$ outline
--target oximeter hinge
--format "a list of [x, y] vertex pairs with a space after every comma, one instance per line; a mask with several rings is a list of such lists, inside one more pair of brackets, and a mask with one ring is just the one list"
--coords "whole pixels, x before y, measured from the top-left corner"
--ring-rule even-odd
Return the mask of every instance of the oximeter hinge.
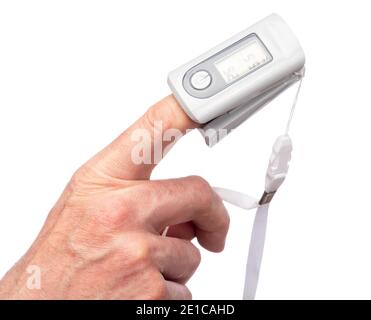
[[304, 75], [305, 69], [303, 68], [298, 71], [293, 73], [289, 76], [248, 102], [218, 117], [203, 125], [200, 130], [205, 140], [206, 144], [210, 147], [214, 146], [217, 143], [234, 129], [236, 128], [251, 116], [267, 104], [292, 85], [301, 79]]

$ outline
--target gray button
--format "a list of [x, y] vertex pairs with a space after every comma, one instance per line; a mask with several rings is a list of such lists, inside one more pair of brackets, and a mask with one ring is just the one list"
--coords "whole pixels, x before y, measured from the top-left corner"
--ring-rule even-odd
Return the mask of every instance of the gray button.
[[211, 76], [208, 72], [204, 70], [200, 70], [192, 75], [190, 81], [191, 84], [194, 89], [201, 90], [206, 88], [211, 84], [211, 80], [212, 80]]

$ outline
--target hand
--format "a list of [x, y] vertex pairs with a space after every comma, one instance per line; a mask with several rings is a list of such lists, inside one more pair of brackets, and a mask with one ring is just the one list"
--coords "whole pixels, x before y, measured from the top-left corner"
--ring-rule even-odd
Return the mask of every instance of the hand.
[[[0, 282], [0, 298], [11, 299], [191, 299], [191, 294], [185, 285], [200, 263], [200, 251], [190, 242], [195, 236], [204, 248], [216, 252], [223, 249], [230, 218], [220, 199], [205, 180], [199, 177], [194, 177], [157, 181], [149, 181], [150, 176], [155, 164], [137, 164], [132, 161], [132, 151], [137, 143], [132, 138], [137, 129], [146, 129], [149, 133], [152, 156], [155, 148], [154, 129], [157, 120], [162, 121], [164, 130], [174, 128], [183, 132], [196, 126], [182, 110], [173, 97], [169, 96], [148, 110], [146, 114], [108, 146], [79, 169], [74, 175], [49, 215], [39, 235], [29, 250]], [[30, 266], [40, 270], [39, 288], [30, 287]], [[162, 237], [161, 233], [169, 225], [168, 237]], [[166, 148], [170, 143], [160, 141], [161, 147]]]

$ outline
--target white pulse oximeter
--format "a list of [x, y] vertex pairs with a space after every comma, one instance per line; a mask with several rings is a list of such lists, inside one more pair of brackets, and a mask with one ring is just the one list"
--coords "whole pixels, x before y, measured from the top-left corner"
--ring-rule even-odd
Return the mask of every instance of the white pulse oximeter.
[[286, 23], [277, 14], [273, 14], [182, 66], [169, 73], [168, 78], [168, 83], [175, 97], [190, 118], [204, 126], [202, 132], [208, 145], [211, 146], [217, 143], [220, 139], [291, 85], [302, 78], [304, 71], [305, 58], [304, 53], [296, 37]]

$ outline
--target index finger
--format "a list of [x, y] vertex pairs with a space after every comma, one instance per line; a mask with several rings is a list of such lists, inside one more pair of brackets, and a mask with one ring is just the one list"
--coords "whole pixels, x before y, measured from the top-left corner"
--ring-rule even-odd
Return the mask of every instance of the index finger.
[[[213, 190], [206, 180], [200, 177], [194, 176], [181, 178], [164, 180], [147, 181], [139, 184], [131, 188], [125, 189], [125, 202], [130, 201], [130, 206], [135, 214], [141, 219], [143, 224], [149, 227], [149, 231], [152, 231], [157, 234], [161, 233], [166, 226], [189, 222], [194, 223], [196, 236], [200, 244], [208, 250], [217, 252], [223, 250], [229, 226], [229, 215], [221, 199]], [[136, 194], [141, 194], [141, 201], [137, 202]]]
[[89, 161], [89, 164], [111, 177], [129, 180], [144, 180], [149, 178], [154, 167], [158, 163], [173, 144], [190, 129], [200, 126], [191, 120], [183, 110], [172, 94], [149, 108], [145, 114], [110, 144]]

